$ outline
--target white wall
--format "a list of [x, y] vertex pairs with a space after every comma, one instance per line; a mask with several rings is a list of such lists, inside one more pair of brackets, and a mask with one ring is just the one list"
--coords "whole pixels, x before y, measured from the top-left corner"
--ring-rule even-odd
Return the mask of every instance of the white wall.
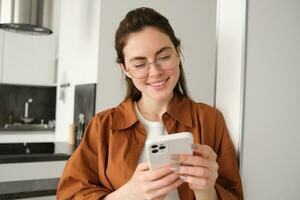
[[114, 48], [114, 35], [119, 23], [124, 17], [127, 12], [132, 9], [137, 7], [146, 6], [154, 8], [168, 18], [176, 34], [181, 40], [183, 53], [185, 58], [183, 63], [191, 96], [197, 101], [201, 101], [213, 105], [214, 97], [215, 56], [216, 38], [216, 1], [206, 0], [181, 1], [181, 0], [150, 1], [132, 0], [124, 1], [112, 0], [101, 1], [100, 38], [99, 70], [96, 107], [97, 112], [110, 107], [116, 106], [123, 100], [125, 92], [125, 85], [122, 78], [120, 70], [115, 61], [116, 55]]
[[242, 119], [243, 99], [242, 97], [243, 93], [243, 80], [244, 60], [243, 58], [245, 20], [246, 12], [246, 0], [238, 0], [224, 1], [218, 0], [218, 49], [217, 53], [216, 94], [216, 106], [223, 114], [233, 142], [238, 154], [240, 151]]
[[0, 82], [4, 81], [3, 80], [3, 56], [4, 44], [3, 46], [4, 40], [4, 34], [3, 30], [0, 30]]
[[300, 146], [300, 133], [299, 129], [300, 119], [299, 115], [300, 111], [299, 101], [300, 103], [300, 81], [299, 77], [300, 73], [300, 25], [299, 21], [300, 17], [300, 1], [296, 0], [249, 0], [248, 20], [246, 76], [244, 132], [242, 156], [242, 173], [246, 200], [263, 200], [300, 199], [300, 193], [299, 189], [300, 183], [300, 162], [299, 158]]
[[[58, 60], [58, 80], [56, 120], [56, 140], [61, 141], [68, 141], [69, 125], [73, 123], [74, 105], [74, 86], [77, 84], [96, 83], [97, 79], [99, 32], [100, 6], [100, 1], [96, 0], [65, 0], [60, 2], [61, 6], [60, 15], [59, 36], [58, 53], [59, 51]], [[59, 86], [66, 83], [70, 83], [70, 87], [62, 88]]]

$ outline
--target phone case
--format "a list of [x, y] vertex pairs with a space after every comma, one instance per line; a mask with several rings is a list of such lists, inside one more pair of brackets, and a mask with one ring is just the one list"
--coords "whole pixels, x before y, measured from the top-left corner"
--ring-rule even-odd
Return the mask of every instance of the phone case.
[[179, 132], [181, 133], [176, 133], [157, 137], [148, 139], [146, 142], [146, 150], [149, 166], [150, 164], [150, 170], [157, 168], [166, 164], [173, 163], [175, 162], [169, 158], [173, 154], [192, 154], [191, 144], [193, 144], [193, 137], [192, 133], [188, 132]]

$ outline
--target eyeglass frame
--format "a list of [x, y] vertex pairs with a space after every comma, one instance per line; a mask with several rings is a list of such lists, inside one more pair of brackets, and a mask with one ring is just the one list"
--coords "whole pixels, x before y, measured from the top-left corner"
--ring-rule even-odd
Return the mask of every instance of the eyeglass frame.
[[[162, 49], [161, 52], [159, 50], [156, 56], [155, 57], [154, 61], [148, 62], [148, 60], [145, 67], [147, 72], [143, 77], [137, 77], [133, 75], [129, 68], [131, 67], [129, 66], [126, 70], [125, 63], [124, 66], [124, 70], [128, 73], [134, 78], [138, 79], [142, 79], [148, 76], [150, 68], [150, 64], [155, 64], [155, 67], [159, 67], [160, 70], [162, 70], [166, 71], [171, 70], [177, 67], [174, 65], [175, 66], [169, 69], [164, 69], [162, 68], [162, 64], [158, 62], [160, 61], [159, 58], [159, 54], [166, 50], [166, 49], [170, 49], [171, 50], [171, 54], [170, 56], [172, 56], [172, 55], [175, 56], [169, 59], [176, 58], [180, 58], [180, 56], [179, 56], [177, 51], [173, 51], [175, 50], [169, 47], [166, 47]], [[180, 59], [177, 60], [180, 61]], [[177, 55], [173, 55], [174, 54], [175, 54]]]

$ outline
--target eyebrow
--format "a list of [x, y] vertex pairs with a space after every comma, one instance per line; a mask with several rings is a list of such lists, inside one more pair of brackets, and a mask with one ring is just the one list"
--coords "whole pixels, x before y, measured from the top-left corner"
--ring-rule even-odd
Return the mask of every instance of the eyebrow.
[[[135, 61], [138, 60], [146, 60], [147, 58], [146, 57], [138, 56], [136, 57], [134, 57], [129, 60], [129, 62]], [[156, 52], [155, 55], [156, 56], [162, 52], [168, 49], [173, 49], [171, 47], [167, 46], [165, 47], [163, 47]]]

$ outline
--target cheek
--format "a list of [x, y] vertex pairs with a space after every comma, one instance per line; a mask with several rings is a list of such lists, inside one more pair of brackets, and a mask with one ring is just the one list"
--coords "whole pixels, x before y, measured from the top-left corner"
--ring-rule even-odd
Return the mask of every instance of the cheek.
[[135, 78], [135, 80], [133, 79], [132, 81], [136, 88], [140, 90], [141, 87], [145, 84], [145, 80], [143, 79], [136, 80]]
[[180, 71], [179, 67], [177, 68], [175, 68], [170, 74], [172, 77], [173, 75], [173, 81], [177, 83], [179, 79], [180, 75]]

